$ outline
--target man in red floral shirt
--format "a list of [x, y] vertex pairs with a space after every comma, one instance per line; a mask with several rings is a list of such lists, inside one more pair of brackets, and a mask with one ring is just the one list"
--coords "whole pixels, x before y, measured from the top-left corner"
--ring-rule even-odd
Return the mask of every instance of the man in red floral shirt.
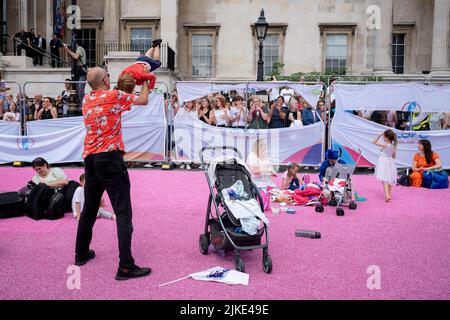
[[82, 266], [95, 257], [95, 252], [89, 249], [92, 238], [92, 230], [97, 218], [97, 214], [102, 196], [106, 189], [117, 217], [117, 223], [120, 258], [119, 266], [116, 276], [116, 280], [126, 280], [149, 275], [152, 269], [136, 267], [131, 251], [131, 244], [133, 228], [132, 221], [132, 210], [130, 194], [130, 180], [123, 157], [125, 150], [122, 138], [122, 129], [121, 117], [123, 112], [130, 110], [132, 105], [147, 105], [149, 93], [148, 82], [144, 83], [140, 96], [136, 96], [116, 90], [110, 90], [110, 81], [109, 74], [103, 68], [92, 68], [87, 75], [87, 80], [93, 91], [84, 97], [83, 104], [83, 116], [87, 134], [85, 138], [83, 156], [85, 163], [85, 203], [78, 226], [76, 245], [75, 265]]

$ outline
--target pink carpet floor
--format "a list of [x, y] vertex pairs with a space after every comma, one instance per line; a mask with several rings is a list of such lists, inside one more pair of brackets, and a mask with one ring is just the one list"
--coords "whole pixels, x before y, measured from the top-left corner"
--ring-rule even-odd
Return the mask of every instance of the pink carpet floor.
[[[124, 282], [114, 281], [118, 258], [116, 228], [113, 222], [100, 219], [95, 226], [92, 248], [96, 250], [97, 257], [81, 269], [81, 290], [69, 290], [67, 286], [68, 274], [67, 269], [73, 262], [77, 224], [70, 214], [58, 221], [34, 221], [26, 217], [0, 220], [0, 299], [143, 299], [158, 300], [223, 299], [242, 300], [353, 299], [450, 299], [450, 229], [449, 190], [435, 190], [395, 188], [393, 201], [387, 205], [383, 200], [382, 188], [373, 176], [358, 176], [354, 178], [356, 191], [369, 200], [360, 204], [357, 211], [346, 211], [345, 217], [337, 217], [333, 208], [327, 208], [323, 214], [314, 213], [314, 208], [299, 207], [295, 215], [266, 213], [270, 220], [270, 252], [274, 265], [273, 274], [263, 274], [261, 250], [242, 253], [250, 279], [249, 286], [229, 286], [224, 284], [199, 282], [191, 279], [160, 288], [160, 284], [216, 266], [234, 268], [234, 256], [230, 252], [224, 257], [211, 250], [208, 256], [201, 256], [198, 247], [198, 238], [204, 227], [208, 190], [203, 172], [164, 172], [157, 170], [130, 170], [134, 216], [133, 251], [137, 264], [151, 267], [153, 271], [150, 277]], [[0, 192], [17, 190], [29, 180], [33, 173], [30, 168], [0, 168]], [[379, 266], [381, 273], [381, 290], [367, 289], [368, 266]], [[294, 237], [297, 228], [321, 231], [322, 239], [316, 240]], [[66, 169], [69, 178], [78, 179], [81, 169]]]

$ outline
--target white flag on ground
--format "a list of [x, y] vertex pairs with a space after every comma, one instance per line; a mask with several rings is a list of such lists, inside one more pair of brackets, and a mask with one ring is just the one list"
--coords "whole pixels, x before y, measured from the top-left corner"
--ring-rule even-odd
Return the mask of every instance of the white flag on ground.
[[249, 279], [249, 275], [245, 273], [239, 272], [235, 270], [230, 269], [226, 269], [222, 267], [217, 267], [196, 273], [193, 273], [188, 276], [163, 284], [158, 287], [161, 287], [167, 285], [184, 280], [189, 278], [193, 278], [194, 280], [207, 281], [218, 282], [233, 285], [248, 285]]

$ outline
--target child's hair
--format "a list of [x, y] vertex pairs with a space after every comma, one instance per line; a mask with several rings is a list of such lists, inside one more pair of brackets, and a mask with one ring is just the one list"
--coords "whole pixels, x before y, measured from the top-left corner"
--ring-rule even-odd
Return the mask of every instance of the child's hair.
[[393, 130], [389, 129], [384, 132], [384, 136], [390, 143], [395, 145], [396, 147], [398, 143], [398, 141], [397, 136]]
[[300, 167], [297, 163], [293, 163], [289, 165], [288, 168], [287, 176], [291, 177], [295, 176], [296, 172]]
[[80, 182], [84, 182], [85, 180], [85, 174], [83, 174], [85, 173], [81, 174], [79, 178]]
[[126, 73], [126, 74], [121, 75], [118, 80], [117, 87], [120, 90], [125, 92], [129, 94], [131, 94], [133, 93], [136, 86], [136, 81], [131, 75]]

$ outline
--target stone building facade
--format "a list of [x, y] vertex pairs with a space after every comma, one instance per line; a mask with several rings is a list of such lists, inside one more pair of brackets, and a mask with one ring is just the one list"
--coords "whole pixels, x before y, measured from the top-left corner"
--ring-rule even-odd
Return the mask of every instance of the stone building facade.
[[[258, 43], [255, 35], [254, 26], [262, 8], [270, 25], [264, 47], [265, 75], [272, 71], [273, 61], [284, 64], [283, 75], [289, 75], [296, 72], [345, 72], [349, 74], [388, 74], [421, 75], [429, 72], [433, 75], [450, 76], [449, 50], [450, 24], [450, 0], [244, 0], [65, 0], [67, 6], [75, 2], [81, 9], [81, 35], [89, 50], [90, 59], [97, 61], [103, 59], [102, 45], [123, 44], [130, 45], [147, 44], [151, 39], [162, 38], [176, 54], [175, 73], [184, 79], [255, 80], [257, 71]], [[21, 26], [29, 29], [33, 27], [51, 39], [53, 28], [53, 10], [54, 0], [0, 0], [1, 6], [2, 28], [11, 35]], [[70, 30], [67, 30], [65, 42], [70, 38]], [[11, 44], [5, 49], [11, 54]]]

